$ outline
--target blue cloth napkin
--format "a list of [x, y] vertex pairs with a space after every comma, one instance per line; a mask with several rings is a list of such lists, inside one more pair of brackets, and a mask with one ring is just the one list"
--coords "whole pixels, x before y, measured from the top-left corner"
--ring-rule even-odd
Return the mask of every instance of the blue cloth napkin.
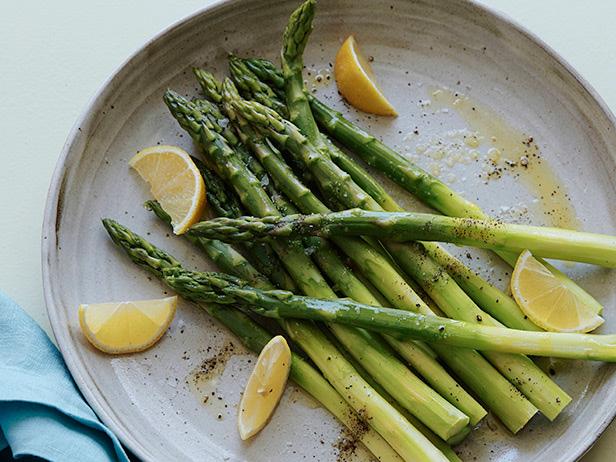
[[15, 458], [28, 455], [55, 462], [101, 462], [112, 461], [129, 462], [128, 458], [115, 435], [101, 423], [81, 395], [74, 383], [59, 352], [41, 328], [16, 304], [0, 292], [0, 451], [9, 445]]

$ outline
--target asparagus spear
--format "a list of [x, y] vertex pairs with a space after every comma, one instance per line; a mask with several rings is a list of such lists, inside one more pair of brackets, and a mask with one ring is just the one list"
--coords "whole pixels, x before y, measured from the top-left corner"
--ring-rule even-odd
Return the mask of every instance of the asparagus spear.
[[[300, 356], [293, 352], [290, 375], [291, 379], [317, 400], [353, 433], [357, 433], [357, 438], [381, 461], [397, 462], [403, 460], [376, 431], [366, 427], [359, 415], [352, 409], [322, 375]], [[103, 224], [114, 242], [122, 248], [133, 261], [162, 279], [162, 267], [181, 267], [179, 262], [173, 257], [112, 220], [103, 220]], [[258, 354], [271, 338], [270, 334], [246, 315], [238, 310], [212, 303], [198, 303], [198, 306], [228, 328], [252, 351]], [[217, 263], [228, 258], [228, 262], [221, 266], [235, 268], [242, 277], [246, 277], [258, 282], [260, 278], [253, 278], [259, 272], [246, 271], [247, 265], [236, 265], [237, 259], [235, 254], [227, 254], [223, 251]], [[165, 221], [166, 213], [159, 207], [155, 209]]]
[[[379, 347], [378, 343], [364, 341], [355, 334], [355, 330], [341, 325], [334, 324], [329, 326], [342, 343], [347, 345], [353, 353], [360, 347], [365, 349], [370, 357], [378, 358], [383, 376], [389, 373], [388, 380], [381, 383], [399, 398], [402, 404], [419, 417], [437, 433], [447, 439], [459, 432], [468, 422], [468, 418], [425, 385], [391, 355]], [[275, 214], [279, 213], [254, 176], [235, 154], [222, 137], [213, 130], [208, 128], [209, 121], [204, 117], [187, 101], [177, 95], [167, 92], [165, 99], [170, 109], [181, 125], [189, 131], [193, 137], [200, 141], [221, 174], [229, 181], [244, 204], [252, 213]], [[325, 298], [336, 298], [335, 294], [309, 259], [297, 245], [286, 250], [281, 242], [273, 246], [304, 293]], [[402, 388], [407, 389], [405, 394], [399, 393]], [[413, 387], [405, 386], [405, 382]]]
[[248, 217], [233, 220], [224, 218], [200, 223], [192, 228], [194, 233], [214, 238], [219, 233], [232, 240], [251, 240], [278, 237], [318, 236], [328, 238], [335, 236], [357, 236], [368, 235], [395, 242], [416, 241], [440, 241], [496, 250], [521, 251], [527, 249], [537, 256], [595, 264], [610, 267], [616, 266], [616, 237], [547, 227], [540, 227], [464, 218], [455, 218], [425, 213], [403, 212], [377, 212], [354, 209], [335, 213], [262, 218]]
[[[323, 189], [338, 189], [340, 198], [345, 201], [347, 206], [381, 210], [379, 205], [371, 198], [367, 200], [363, 197], [365, 193], [343, 172], [307, 140], [294, 125], [283, 119], [275, 112], [255, 102], [238, 101], [233, 104], [240, 113], [266, 132], [275, 140], [304, 161], [321, 183]], [[506, 377], [536, 406], [551, 420], [570, 402], [570, 397], [563, 391], [539, 368], [527, 358], [491, 353], [486, 353], [487, 359]], [[423, 265], [434, 262], [425, 262], [426, 256], [420, 252], [421, 248], [408, 246], [399, 246], [391, 247], [393, 243], [385, 242], [394, 258], [405, 270], [414, 271], [411, 276], [415, 278], [435, 301], [441, 301], [440, 308], [452, 317], [466, 316], [464, 320], [469, 320], [468, 316], [474, 312], [483, 313], [457, 285], [445, 271], [440, 268], [430, 275], [424, 271], [415, 271]], [[432, 281], [435, 273], [442, 281], [438, 288], [447, 291], [447, 296], [438, 294]], [[457, 309], [457, 305], [464, 305], [468, 309], [463, 312]], [[481, 316], [472, 318], [478, 323]]]
[[259, 78], [259, 80], [269, 85], [274, 91], [279, 90], [284, 90], [285, 83], [285, 79], [279, 68], [274, 65], [271, 61], [260, 58], [243, 58], [242, 60], [250, 70], [252, 72]]
[[[419, 420], [400, 405], [384, 388], [380, 386], [362, 365], [351, 354], [344, 355], [355, 369], [375, 390], [380, 395], [402, 414], [405, 418], [423, 434], [452, 462], [461, 462], [461, 460], [457, 455], [450, 445], [455, 445], [462, 441], [472, 430], [470, 426], [467, 426], [464, 432], [462, 432], [454, 438], [445, 442], [435, 434]], [[345, 349], [336, 339], [333, 335], [327, 337], [340, 351], [344, 353]]]
[[294, 123], [297, 119], [306, 120], [312, 120], [313, 124], [302, 126], [305, 136], [312, 141], [319, 137], [319, 131], [312, 117], [311, 111], [307, 102], [302, 75], [303, 63], [302, 56], [312, 29], [312, 21], [314, 17], [316, 4], [316, 0], [306, 0], [291, 14], [283, 35], [283, 46], [281, 54], [282, 71], [284, 79], [284, 87], [286, 98], [286, 102], [289, 112], [289, 119]]
[[[226, 111], [233, 121], [238, 123], [240, 136], [252, 147], [255, 154], [271, 175], [275, 183], [300, 206], [312, 210], [324, 211], [328, 210], [294, 175], [278, 154], [268, 147], [247, 123], [233, 111], [232, 106], [235, 99], [239, 97], [232, 83], [227, 80], [223, 85], [223, 91]], [[445, 397], [471, 417], [471, 422], [476, 423], [485, 415], [485, 411], [462, 389], [430, 355], [426, 355], [425, 348], [409, 342], [402, 342], [387, 336], [385, 338], [395, 350], [418, 370], [426, 380]], [[399, 276], [388, 263], [384, 263], [382, 256], [370, 246], [360, 240], [345, 239], [336, 241], [337, 245], [345, 249], [346, 253], [358, 259], [364, 268], [369, 269], [373, 280], [377, 279], [381, 284], [389, 284], [393, 294], [398, 288], [403, 292], [406, 288], [404, 283], [400, 284]], [[503, 389], [510, 390], [507, 383], [499, 380], [499, 376], [477, 355], [453, 352], [448, 355], [450, 364], [461, 375], [467, 374], [467, 367], [471, 362], [476, 370], [473, 377], [481, 377], [480, 381], [493, 384], [498, 391], [492, 394], [496, 396]], [[374, 304], [379, 302], [374, 298], [367, 300], [356, 292], [353, 297], [361, 301]], [[415, 296], [412, 303], [417, 303]]]
[[296, 295], [283, 291], [263, 291], [249, 286], [241, 280], [221, 273], [198, 273], [176, 268], [164, 268], [163, 276], [168, 284], [176, 290], [187, 292], [186, 297], [196, 301], [212, 301], [222, 303], [237, 303], [261, 315], [278, 319], [290, 318], [333, 321], [378, 331], [398, 334], [401, 338], [408, 337], [417, 338], [433, 343], [441, 343], [466, 348], [572, 359], [580, 359], [611, 362], [616, 362], [616, 335], [602, 335], [522, 331], [497, 327], [485, 326], [433, 316], [427, 316], [405, 311], [361, 304], [349, 299], [325, 300]]

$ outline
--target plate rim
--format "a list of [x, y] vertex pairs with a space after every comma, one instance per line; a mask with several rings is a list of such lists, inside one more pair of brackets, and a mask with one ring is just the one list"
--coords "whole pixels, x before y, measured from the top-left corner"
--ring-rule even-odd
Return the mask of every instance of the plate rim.
[[[59, 349], [75, 383], [86, 400], [99, 418], [116, 436], [125, 448], [142, 460], [151, 460], [150, 455], [146, 453], [132, 433], [124, 432], [101, 402], [102, 395], [96, 396], [85, 379], [75, 355], [75, 348], [68, 338], [66, 326], [58, 318], [59, 311], [54, 299], [54, 278], [51, 273], [51, 262], [57, 255], [57, 230], [58, 220], [61, 216], [61, 203], [68, 165], [67, 160], [69, 153], [80, 136], [81, 128], [88, 125], [95, 120], [94, 112], [98, 104], [113, 83], [153, 46], [160, 40], [177, 29], [198, 18], [234, 4], [241, 4], [244, 0], [214, 0], [213, 2], [173, 22], [149, 38], [118, 65], [114, 70], [100, 85], [84, 106], [68, 134], [53, 171], [45, 204], [41, 238], [41, 260], [43, 296], [51, 328]], [[586, 93], [603, 113], [612, 127], [616, 128], [616, 117], [602, 97], [586, 79], [562, 56], [533, 32], [504, 12], [486, 5], [477, 0], [452, 0], [475, 8], [484, 14], [508, 26], [538, 46], [581, 86], [582, 91]], [[612, 421], [616, 420], [616, 406], [605, 412], [603, 419], [588, 436], [586, 441], [578, 449], [574, 450], [562, 460], [566, 462], [579, 460], [590, 450]]]

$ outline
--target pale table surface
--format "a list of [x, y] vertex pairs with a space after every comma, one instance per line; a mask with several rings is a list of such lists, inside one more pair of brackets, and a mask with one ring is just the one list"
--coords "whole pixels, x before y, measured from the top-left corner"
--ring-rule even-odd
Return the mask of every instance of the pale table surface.
[[[66, 137], [78, 115], [102, 83], [121, 63], [150, 37], [168, 25], [203, 7], [209, 0], [91, 0], [84, 2], [73, 0], [23, 0], [14, 2], [5, 1], [0, 9], [1, 24], [0, 31], [0, 118], [3, 147], [0, 180], [0, 288], [24, 307], [43, 328], [51, 334], [42, 295], [40, 252], [40, 239], [44, 205], [51, 175]], [[616, 2], [603, 0], [541, 0], [482, 0], [483, 3], [509, 15], [548, 43], [581, 73], [616, 112], [616, 84], [613, 79], [616, 56], [616, 28], [612, 25], [616, 14]], [[583, 460], [587, 462], [614, 460], [616, 429], [615, 422]]]

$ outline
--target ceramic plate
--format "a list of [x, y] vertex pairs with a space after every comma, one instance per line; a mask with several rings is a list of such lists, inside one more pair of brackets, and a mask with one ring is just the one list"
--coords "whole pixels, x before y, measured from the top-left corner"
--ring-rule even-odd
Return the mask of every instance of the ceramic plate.
[[[80, 333], [76, 309], [79, 303], [160, 297], [166, 290], [136, 267], [112, 245], [100, 223], [101, 217], [113, 217], [176, 255], [191, 268], [210, 268], [208, 262], [161, 226], [141, 206], [148, 197], [146, 186], [128, 168], [127, 161], [138, 149], [158, 143], [177, 144], [195, 153], [195, 148], [167, 111], [160, 97], [168, 87], [190, 96], [198, 94], [190, 69], [197, 64], [224, 75], [227, 53], [276, 58], [284, 25], [298, 1], [247, 0], [218, 3], [172, 26], [148, 43], [111, 77], [87, 108], [69, 136], [52, 181], [45, 217], [42, 251], [46, 304], [56, 339], [78, 386], [100, 417], [136, 455], [145, 460], [235, 460], [260, 461], [367, 460], [367, 453], [340, 450], [341, 427], [321, 407], [291, 386], [269, 426], [251, 443], [240, 442], [235, 427], [236, 405], [253, 356], [206, 315], [187, 303], [182, 303], [169, 333], [151, 350], [131, 356], [110, 357], [93, 350]], [[612, 115], [584, 81], [545, 45], [511, 22], [472, 3], [461, 1], [336, 0], [320, 2], [315, 30], [305, 56], [307, 85], [341, 110], [492, 213], [509, 221], [557, 224], [616, 234], [616, 140]], [[546, 365], [575, 400], [553, 424], [539, 415], [515, 438], [507, 432], [490, 416], [459, 449], [463, 460], [536, 461], [577, 459], [588, 449], [615, 414], [616, 378], [613, 367], [605, 364], [561, 361]], [[396, 120], [369, 117], [344, 106], [336, 93], [330, 65], [343, 38], [354, 32], [400, 115]], [[616, 332], [614, 273], [580, 265], [563, 268], [607, 306], [604, 332]], [[508, 277], [503, 267], [475, 251], [464, 258], [503, 288]], [[387, 183], [394, 193], [405, 200], [402, 193]]]

